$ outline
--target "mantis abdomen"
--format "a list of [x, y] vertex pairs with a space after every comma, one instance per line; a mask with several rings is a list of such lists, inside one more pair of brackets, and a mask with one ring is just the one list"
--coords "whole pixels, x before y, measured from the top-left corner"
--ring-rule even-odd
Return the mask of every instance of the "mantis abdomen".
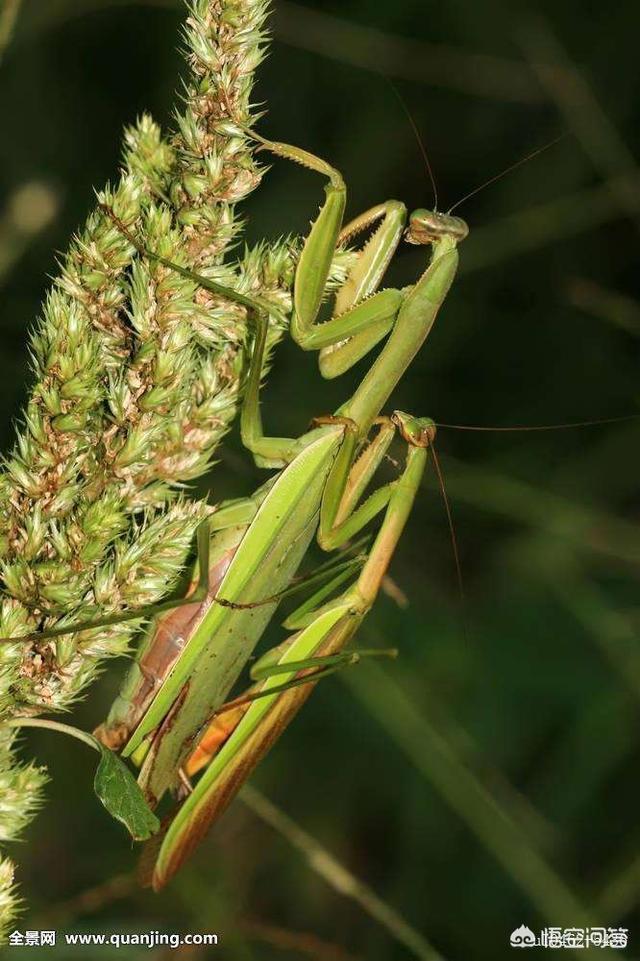
[[[139, 723], [159, 689], [191, 638], [195, 623], [200, 621], [212, 603], [238, 549], [240, 538], [215, 558], [209, 569], [209, 589], [205, 599], [168, 611], [158, 617], [145, 645], [131, 668], [119, 695], [114, 702], [106, 722], [97, 729], [95, 734], [110, 750], [119, 750], [126, 742]], [[195, 587], [195, 580], [190, 587], [190, 593]]]

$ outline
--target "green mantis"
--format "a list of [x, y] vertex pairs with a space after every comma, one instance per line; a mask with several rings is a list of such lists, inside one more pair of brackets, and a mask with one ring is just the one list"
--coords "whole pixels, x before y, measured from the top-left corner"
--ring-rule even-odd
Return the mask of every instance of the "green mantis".
[[[199, 589], [183, 599], [126, 615], [133, 618], [175, 609], [158, 620], [98, 736], [140, 765], [139, 784], [153, 806], [180, 783], [180, 774], [212, 717], [220, 709], [256, 645], [314, 536], [324, 550], [331, 551], [352, 540], [378, 515], [384, 515], [377, 537], [355, 582], [323, 604], [329, 592], [322, 591], [285, 622], [297, 632], [273, 657], [269, 671], [239, 724], [180, 809], [162, 841], [151, 883], [157, 888], [167, 882], [309, 694], [309, 684], [285, 688], [313, 665], [341, 653], [372, 606], [418, 489], [435, 429], [432, 421], [396, 411], [392, 418], [380, 416], [386, 401], [425, 340], [455, 276], [458, 260], [457, 245], [469, 231], [461, 219], [425, 210], [414, 211], [406, 228], [406, 208], [396, 201], [380, 204], [343, 227], [346, 191], [341, 175], [324, 161], [300, 148], [259, 139], [265, 148], [327, 177], [326, 200], [302, 248], [295, 278], [291, 335], [302, 349], [320, 351], [320, 370], [325, 377], [337, 377], [387, 338], [353, 395], [331, 416], [318, 417], [312, 429], [297, 438], [270, 437], [264, 434], [259, 408], [260, 376], [271, 306], [199, 277], [201, 286], [245, 305], [255, 324], [253, 355], [241, 417], [242, 440], [259, 465], [281, 471], [251, 499], [222, 505], [199, 532]], [[430, 263], [415, 285], [405, 290], [378, 289], [405, 229], [408, 242], [431, 247]], [[368, 229], [374, 230], [338, 293], [330, 320], [318, 319], [335, 250]], [[406, 459], [400, 477], [364, 496], [396, 433], [406, 445]], [[194, 274], [149, 252], [169, 268], [194, 279]], [[345, 580], [344, 570], [330, 583], [334, 591]], [[73, 631], [89, 625], [70, 625], [62, 630]]]
[[[319, 418], [315, 428], [297, 439], [265, 437], [259, 411], [259, 373], [266, 332], [265, 306], [256, 301], [252, 306], [256, 327], [254, 357], [241, 418], [242, 440], [261, 465], [283, 469], [258, 505], [231, 505], [229, 518], [236, 523], [243, 508], [255, 514], [233, 550], [223, 576], [214, 582], [218, 601], [208, 606], [122, 752], [143, 761], [139, 780], [148, 797], [155, 802], [173, 785], [205, 725], [221, 704], [258, 639], [275, 605], [252, 606], [261, 598], [285, 588], [314, 534], [323, 549], [332, 550], [358, 534], [378, 513], [386, 512], [379, 534], [357, 582], [338, 597], [314, 610], [309, 604], [286, 624], [300, 630], [286, 647], [256, 700], [176, 817], [163, 842], [153, 880], [156, 888], [165, 883], [307, 695], [309, 690], [281, 691], [283, 682], [295, 678], [297, 664], [341, 650], [355, 632], [373, 602], [416, 493], [434, 431], [433, 422], [400, 413], [381, 421], [378, 432], [363, 454], [359, 452], [384, 403], [427, 336], [456, 273], [457, 243], [468, 231], [462, 220], [424, 211], [413, 213], [406, 236], [412, 242], [432, 246], [431, 263], [415, 286], [406, 291], [377, 290], [404, 229], [405, 209], [396, 202], [380, 205], [341, 229], [346, 193], [340, 174], [321, 160], [292, 146], [262, 141], [268, 149], [328, 176], [327, 198], [303, 248], [295, 280], [292, 336], [305, 349], [319, 349], [322, 374], [333, 377], [350, 367], [389, 333], [389, 338], [352, 397], [331, 417]], [[381, 221], [337, 297], [332, 319], [316, 323], [335, 246]], [[406, 465], [399, 479], [380, 488], [361, 504], [361, 498], [398, 430], [407, 445]], [[224, 531], [225, 510], [215, 524]]]

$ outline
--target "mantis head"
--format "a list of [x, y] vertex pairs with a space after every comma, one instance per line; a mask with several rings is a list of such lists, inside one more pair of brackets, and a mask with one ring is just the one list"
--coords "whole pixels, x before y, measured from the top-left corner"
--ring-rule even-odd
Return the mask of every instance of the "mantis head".
[[469, 232], [468, 224], [461, 218], [452, 215], [424, 209], [419, 209], [410, 214], [409, 223], [405, 237], [408, 242], [415, 245], [431, 244], [448, 236], [457, 244], [466, 238]]
[[433, 443], [436, 433], [436, 426], [432, 419], [425, 417], [421, 418], [399, 411], [394, 411], [391, 419], [393, 423], [398, 429], [403, 439], [412, 446], [416, 447], [427, 448]]

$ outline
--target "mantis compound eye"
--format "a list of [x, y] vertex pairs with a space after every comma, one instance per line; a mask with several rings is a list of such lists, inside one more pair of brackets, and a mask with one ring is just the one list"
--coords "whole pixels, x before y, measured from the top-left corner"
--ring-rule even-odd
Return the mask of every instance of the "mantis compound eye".
[[469, 232], [468, 226], [462, 218], [424, 209], [420, 209], [413, 212], [410, 217], [409, 224], [406, 234], [406, 240], [410, 243], [417, 245], [423, 245], [430, 244], [449, 235], [457, 244], [466, 238]]

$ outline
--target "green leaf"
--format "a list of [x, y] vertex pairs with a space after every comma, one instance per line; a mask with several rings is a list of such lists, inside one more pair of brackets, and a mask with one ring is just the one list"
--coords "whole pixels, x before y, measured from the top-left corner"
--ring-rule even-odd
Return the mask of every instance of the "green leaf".
[[103, 805], [112, 816], [123, 823], [135, 841], [145, 841], [159, 830], [160, 822], [150, 809], [139, 786], [132, 774], [121, 759], [114, 753], [101, 745], [101, 758], [94, 780], [94, 790]]

